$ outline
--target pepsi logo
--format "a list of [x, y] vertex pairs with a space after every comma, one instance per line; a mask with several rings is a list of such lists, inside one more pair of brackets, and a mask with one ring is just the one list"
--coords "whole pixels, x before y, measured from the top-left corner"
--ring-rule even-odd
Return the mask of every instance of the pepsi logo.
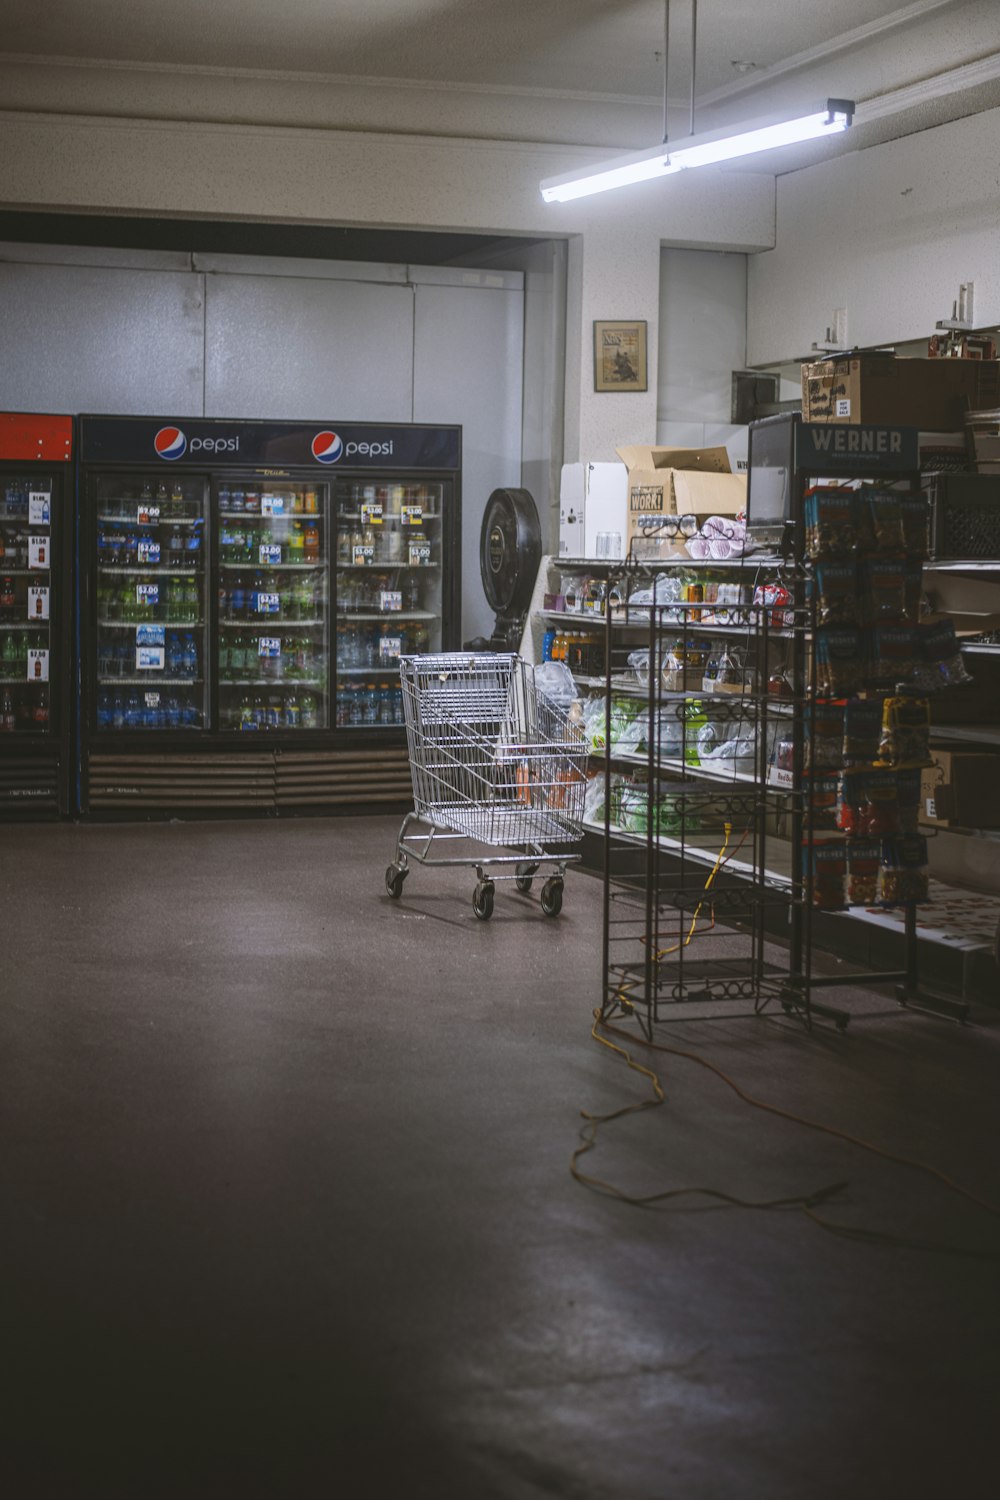
[[334, 432], [330, 430], [325, 430], [316, 434], [312, 440], [311, 449], [314, 459], [324, 464], [332, 464], [337, 462], [342, 456], [344, 448], [341, 438]]
[[184, 454], [187, 448], [187, 439], [184, 433], [178, 427], [169, 426], [160, 429], [154, 437], [154, 446], [157, 456], [168, 461], [180, 459]]

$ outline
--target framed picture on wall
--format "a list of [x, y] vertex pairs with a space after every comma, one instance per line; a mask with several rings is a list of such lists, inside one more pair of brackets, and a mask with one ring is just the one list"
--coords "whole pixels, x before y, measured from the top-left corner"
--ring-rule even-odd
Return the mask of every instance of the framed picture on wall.
[[595, 392], [645, 392], [647, 388], [647, 322], [634, 320], [624, 321], [594, 321], [594, 358], [595, 362], [594, 385]]

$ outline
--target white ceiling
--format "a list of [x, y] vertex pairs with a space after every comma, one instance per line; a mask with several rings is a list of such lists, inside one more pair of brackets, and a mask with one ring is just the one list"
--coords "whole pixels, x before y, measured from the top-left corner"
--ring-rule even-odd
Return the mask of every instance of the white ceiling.
[[[24, 108], [31, 89], [40, 89], [33, 108], [92, 113], [141, 113], [141, 88], [116, 105], [114, 69], [139, 69], [188, 80], [187, 117], [211, 118], [210, 74], [224, 73], [231, 81], [225, 107], [230, 118], [252, 117], [266, 90], [284, 89], [281, 103], [272, 105], [274, 123], [296, 120], [288, 90], [323, 94], [342, 113], [316, 122], [359, 128], [380, 128], [427, 131], [428, 107], [413, 104], [413, 86], [438, 95], [438, 132], [642, 148], [655, 140], [661, 95], [664, 0], [0, 0], [0, 63], [8, 97], [0, 107]], [[830, 94], [864, 100], [879, 99], [901, 88], [919, 91], [909, 108], [849, 133], [848, 150], [1000, 104], [1000, 84], [989, 76], [959, 77], [943, 98], [927, 101], [922, 91], [932, 77], [1000, 53], [1000, 0], [726, 0], [698, 0], [697, 127], [817, 105]], [[691, 0], [671, 0], [671, 136], [688, 130]], [[38, 63], [59, 63], [63, 95], [46, 91]], [[484, 107], [459, 115], [455, 90], [478, 92]], [[343, 104], [360, 90], [369, 97], [369, 117]], [[771, 170], [787, 170], [810, 158], [780, 153]], [[150, 84], [148, 112], [163, 109]], [[82, 66], [91, 80], [90, 96], [78, 76]]]

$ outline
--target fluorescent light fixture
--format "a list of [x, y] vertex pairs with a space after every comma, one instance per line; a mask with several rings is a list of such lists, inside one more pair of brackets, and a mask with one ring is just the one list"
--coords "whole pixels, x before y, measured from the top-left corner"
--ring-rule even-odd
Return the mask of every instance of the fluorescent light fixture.
[[829, 99], [825, 110], [780, 123], [756, 123], [734, 134], [722, 131], [684, 138], [676, 145], [664, 144], [650, 150], [616, 158], [586, 169], [543, 181], [540, 186], [544, 201], [566, 201], [614, 188], [667, 175], [694, 167], [727, 161], [778, 147], [826, 137], [843, 132], [852, 123], [855, 105], [851, 100]]

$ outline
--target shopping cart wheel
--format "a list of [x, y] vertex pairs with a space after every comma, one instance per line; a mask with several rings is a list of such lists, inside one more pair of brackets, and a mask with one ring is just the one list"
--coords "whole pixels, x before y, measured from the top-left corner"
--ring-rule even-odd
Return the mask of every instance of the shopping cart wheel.
[[400, 897], [404, 881], [408, 873], [408, 869], [397, 864], [391, 864], [386, 868], [385, 881], [386, 891], [391, 898], [396, 899]]
[[542, 888], [540, 900], [543, 913], [547, 916], [554, 917], [560, 913], [562, 907], [563, 893], [563, 880], [559, 877], [553, 877], [546, 881]]
[[515, 878], [516, 889], [523, 894], [527, 894], [531, 889], [534, 875], [538, 868], [537, 864], [531, 863], [517, 864]]
[[479, 882], [475, 888], [473, 899], [473, 907], [476, 917], [483, 921], [489, 920], [493, 914], [494, 900], [494, 882], [484, 879]]

